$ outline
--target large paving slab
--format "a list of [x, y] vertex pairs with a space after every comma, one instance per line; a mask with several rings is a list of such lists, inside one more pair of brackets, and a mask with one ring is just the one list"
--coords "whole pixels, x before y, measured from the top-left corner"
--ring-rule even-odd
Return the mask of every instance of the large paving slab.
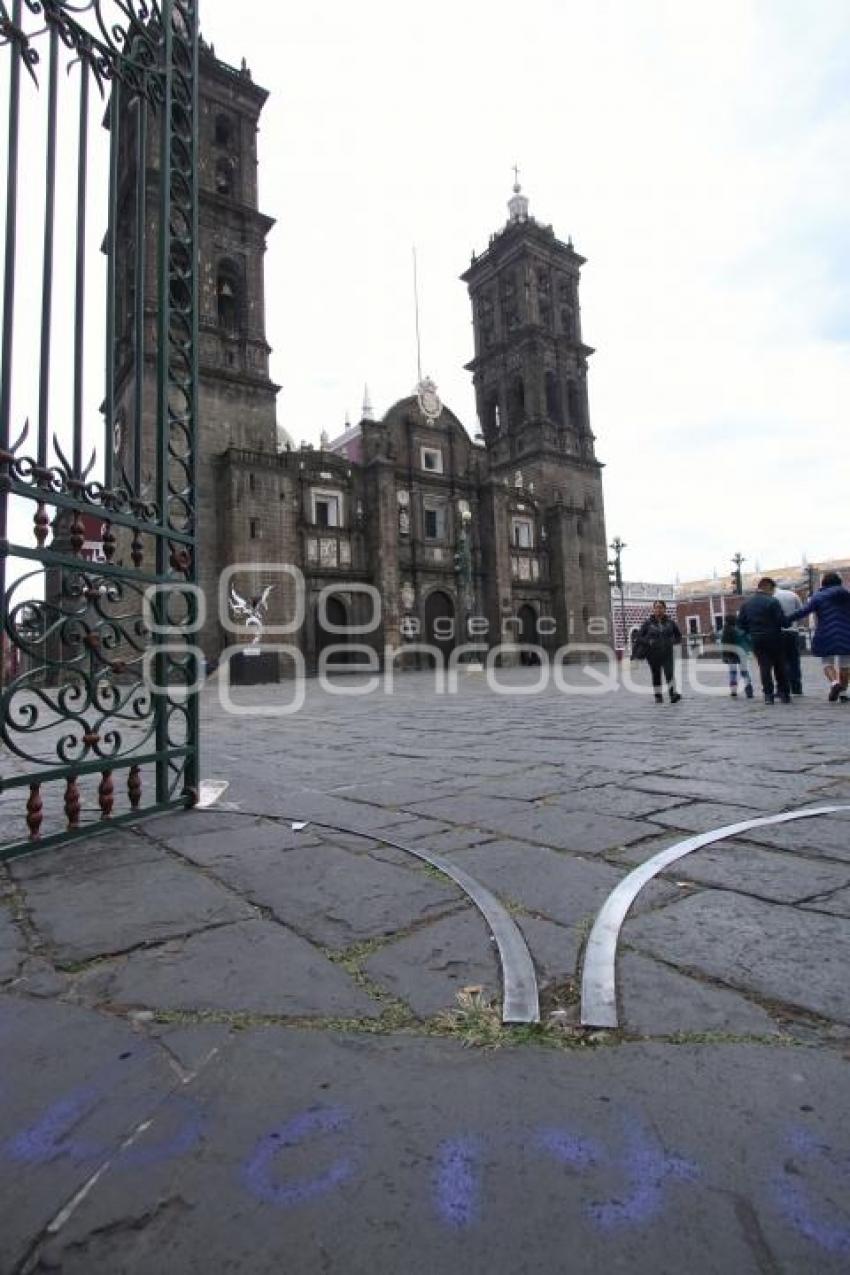
[[0, 1196], [3, 1222], [0, 1226], [0, 1271], [17, 1271], [31, 1244], [101, 1166], [114, 1158], [122, 1144], [155, 1111], [179, 1082], [161, 1051], [134, 1033], [127, 1023], [72, 1006], [34, 1001], [7, 995], [0, 997], [0, 1050], [2, 1054], [0, 1118]]
[[803, 907], [840, 916], [850, 917], [850, 888], [846, 888], [836, 891], [828, 896], [812, 900], [802, 905]]
[[742, 823], [754, 818], [764, 817], [764, 811], [747, 809], [738, 806], [699, 800], [695, 800], [689, 803], [682, 803], [671, 809], [659, 811], [652, 816], [653, 823], [662, 827], [668, 827], [675, 833], [699, 833], [717, 830], [723, 827]]
[[[290, 850], [320, 844], [320, 837], [305, 830], [295, 831], [286, 822], [243, 820], [242, 825], [192, 834], [184, 837], [177, 832], [170, 833], [164, 842], [168, 847], [199, 866], [215, 870], [223, 866], [247, 860], [256, 865], [262, 864], [273, 870], [281, 861], [283, 855]], [[152, 836], [155, 830], [152, 826], [149, 832]]]
[[321, 843], [267, 855], [238, 854], [230, 858], [218, 858], [214, 869], [218, 877], [258, 905], [271, 909], [277, 918], [309, 940], [342, 949], [360, 941], [405, 930], [414, 923], [463, 905], [464, 896], [458, 888], [429, 877], [414, 859], [411, 868]]
[[518, 802], [512, 799], [484, 799], [473, 795], [468, 798], [458, 797], [432, 803], [422, 813], [430, 809], [433, 815], [446, 821], [490, 830], [502, 836], [514, 837], [540, 845], [584, 853], [597, 853], [635, 842], [658, 831], [653, 825], [609, 815], [593, 813], [592, 809], [565, 810], [556, 804]]
[[[87, 872], [99, 876], [113, 869], [123, 870], [148, 862], [158, 862], [163, 858], [162, 850], [146, 837], [132, 830], [118, 827], [106, 829], [101, 835], [82, 838], [57, 847], [50, 847], [10, 860], [6, 869], [14, 879], [21, 882], [67, 873], [75, 879], [81, 879]], [[148, 823], [151, 828], [160, 826], [164, 819], [153, 819]], [[188, 820], [195, 817], [183, 811], [177, 818]]]
[[626, 950], [619, 953], [617, 967], [619, 997], [622, 1007], [621, 1024], [627, 1031], [650, 1036], [719, 1032], [740, 1035], [769, 1036], [779, 1034], [779, 1029], [766, 1011], [737, 992], [691, 977], [637, 952]]
[[754, 829], [747, 833], [747, 839], [769, 847], [775, 847], [850, 862], [850, 822], [831, 816], [823, 816], [787, 824]]
[[4, 905], [4, 901], [0, 899], [0, 982], [13, 978], [18, 972], [26, 954], [26, 949], [22, 933], [14, 921], [10, 910]]
[[800, 902], [850, 885], [850, 865], [772, 851], [753, 845], [743, 845], [734, 840], [727, 840], [696, 850], [670, 866], [665, 876], [718, 886], [782, 903]]
[[541, 917], [519, 913], [514, 918], [526, 941], [536, 969], [539, 986], [544, 987], [548, 984], [576, 979], [579, 952], [585, 935], [581, 928], [563, 925]]
[[724, 891], [710, 890], [682, 900], [653, 913], [627, 922], [623, 932], [625, 943], [683, 968], [695, 970], [778, 1003], [784, 1003], [845, 1023], [850, 1023], [850, 930], [845, 919], [766, 902]]
[[632, 781], [634, 787], [647, 791], [657, 792], [689, 800], [700, 798], [717, 803], [747, 806], [759, 812], [779, 811], [809, 804], [811, 792], [817, 787], [807, 780], [785, 775], [777, 778], [777, 786], [771, 787], [763, 782], [747, 783], [743, 772], [738, 781], [698, 779], [679, 774], [671, 775], [643, 776]]
[[448, 1042], [339, 1036], [273, 1028], [240, 1034], [185, 1090], [186, 1110], [158, 1115], [37, 1253], [44, 1269], [61, 1269], [63, 1274], [194, 1275], [213, 1270], [369, 1273], [404, 1271], [414, 1275], [569, 1271], [579, 1275], [614, 1269], [646, 1275], [681, 1275], [682, 1270], [758, 1275], [771, 1271], [844, 1275], [850, 1226], [847, 1181], [850, 1134], [834, 1120], [834, 1103], [847, 1097], [848, 1067], [835, 1055], [760, 1046], [666, 1048], [651, 1045], [564, 1054], [516, 1049], [481, 1053]]
[[503, 835], [516, 837], [541, 845], [569, 851], [578, 854], [596, 854], [614, 850], [643, 839], [657, 832], [657, 828], [651, 823], [581, 809], [564, 810], [555, 805], [533, 805], [525, 816], [510, 815], [500, 822], [499, 830]]
[[[507, 904], [514, 903], [572, 929], [572, 940], [565, 934], [563, 941], [578, 944], [604, 901], [625, 874], [605, 863], [589, 860], [515, 842], [493, 842], [452, 854], [452, 860], [493, 891]], [[642, 892], [638, 907], [652, 907], [678, 896], [677, 887], [664, 883], [654, 883]]]
[[552, 799], [547, 803], [565, 812], [588, 811], [600, 815], [614, 815], [627, 818], [649, 816], [655, 817], [656, 812], [664, 811], [684, 804], [682, 797], [648, 793], [621, 784], [617, 785], [610, 784], [577, 789]]
[[226, 926], [130, 954], [88, 973], [78, 986], [79, 994], [102, 1005], [189, 1011], [223, 1010], [235, 1013], [294, 1017], [305, 1016], [362, 1018], [376, 1016], [381, 1008], [355, 986], [352, 978], [309, 943], [273, 921], [255, 920]]
[[457, 1005], [457, 993], [467, 985], [481, 986], [486, 996], [497, 997], [499, 993], [498, 952], [482, 917], [476, 912], [469, 911], [438, 920], [382, 948], [367, 959], [364, 965], [365, 973], [384, 989], [408, 1004], [417, 1016], [426, 1018]]
[[490, 796], [505, 800], [535, 801], [544, 798], [556, 796], [569, 792], [581, 784], [586, 773], [586, 767], [582, 765], [573, 767], [542, 765], [523, 773], [476, 785], [475, 790], [479, 796]]
[[527, 817], [529, 812], [527, 803], [520, 800], [494, 797], [490, 792], [482, 796], [473, 790], [465, 794], [438, 798], [408, 806], [409, 810], [456, 825], [479, 827], [499, 831], [503, 825], [503, 820], [514, 814]]
[[86, 846], [44, 851], [34, 872], [32, 860], [13, 861], [11, 872], [18, 878], [28, 913], [54, 960], [61, 964], [69, 964], [218, 925], [253, 917], [256, 910], [231, 892], [138, 837], [117, 852], [109, 854], [105, 836]]

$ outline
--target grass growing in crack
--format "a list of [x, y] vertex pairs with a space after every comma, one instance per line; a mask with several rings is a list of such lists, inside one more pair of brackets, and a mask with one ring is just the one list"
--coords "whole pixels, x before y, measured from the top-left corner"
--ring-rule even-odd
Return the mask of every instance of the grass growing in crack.
[[645, 1039], [652, 1039], [654, 1043], [662, 1043], [668, 1045], [694, 1045], [758, 1044], [784, 1047], [806, 1047], [805, 1043], [784, 1033], [772, 1035], [761, 1033], [749, 1034], [718, 1030], [714, 1031], [708, 1030], [703, 1032], [695, 1031], [683, 1031], [656, 1037], [645, 1037]]
[[329, 960], [347, 972], [355, 983], [369, 998], [384, 1006], [377, 1020], [371, 1019], [344, 1020], [348, 1025], [346, 1029], [368, 1032], [379, 1033], [403, 1030], [414, 1025], [416, 1021], [409, 1007], [372, 980], [362, 967], [363, 961], [370, 955], [386, 946], [388, 941], [384, 936], [359, 942], [340, 952], [325, 948], [324, 953]]
[[595, 919], [595, 915], [589, 915], [577, 923], [574, 929], [574, 932], [578, 939], [579, 946], [583, 947], [590, 935]]
[[416, 1021], [408, 1009], [401, 1002], [391, 1001], [377, 1018], [335, 1017], [316, 1018], [218, 1010], [153, 1010], [153, 1022], [159, 1026], [222, 1025], [237, 1030], [266, 1027], [291, 1027], [299, 1029], [345, 1031], [367, 1034], [386, 1035], [416, 1027]]
[[432, 879], [446, 885], [457, 887], [457, 883], [445, 873], [427, 862], [423, 862], [421, 866], [421, 871]]
[[[458, 1039], [466, 1046], [474, 1048], [493, 1049], [509, 1046], [534, 1046], [565, 1050], [593, 1048], [616, 1042], [617, 1037], [607, 1032], [589, 1032], [576, 1024], [555, 1020], [547, 1016], [539, 1024], [502, 1024], [499, 1002], [494, 998], [488, 997], [482, 987], [470, 986], [457, 993], [458, 1008], [441, 1013], [424, 1025], [428, 1035]], [[559, 989], [551, 989], [550, 1003], [558, 1008], [564, 1008], [563, 993], [567, 986], [573, 991], [571, 984]]]

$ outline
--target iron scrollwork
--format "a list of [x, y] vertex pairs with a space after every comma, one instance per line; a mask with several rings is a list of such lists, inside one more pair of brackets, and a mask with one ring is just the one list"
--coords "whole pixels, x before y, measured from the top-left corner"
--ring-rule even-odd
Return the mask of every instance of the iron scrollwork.
[[[145, 810], [186, 803], [197, 786], [198, 657], [190, 636], [195, 580], [195, 471], [197, 391], [197, 0], [0, 0], [0, 43], [39, 86], [39, 41], [46, 35], [52, 47], [48, 83], [55, 87], [55, 53], [60, 44], [82, 68], [79, 181], [85, 189], [85, 82], [92, 77], [102, 96], [111, 95], [110, 253], [116, 244], [117, 171], [121, 131], [136, 119], [139, 224], [158, 214], [155, 300], [138, 291], [138, 305], [156, 304], [159, 320], [158, 339], [151, 348], [158, 369], [156, 410], [151, 419], [131, 415], [134, 463], [127, 463], [116, 428], [115, 358], [107, 358], [103, 473], [97, 473], [97, 451], [84, 464], [82, 413], [75, 413], [72, 448], [53, 431], [51, 447], [45, 404], [40, 401], [37, 445], [29, 443], [29, 420], [11, 437], [8, 395], [0, 406], [0, 501], [32, 509], [30, 543], [11, 537], [0, 548], [0, 638], [0, 741], [7, 755], [0, 790], [26, 793], [21, 811], [30, 840], [0, 847], [0, 858], [43, 840], [42, 824], [55, 815], [57, 802], [46, 800], [46, 785], [62, 781], [65, 830], [48, 833], [52, 841], [93, 823], [81, 789], [88, 776], [95, 780], [98, 819], [133, 818]], [[157, 127], [161, 180], [156, 201], [145, 192], [146, 151], [142, 124], [148, 114]], [[51, 311], [46, 301], [42, 324], [42, 381], [47, 382]], [[2, 341], [9, 349], [14, 296], [7, 279]], [[107, 348], [114, 348], [115, 272], [110, 270]], [[147, 354], [137, 329], [132, 373], [141, 384]], [[5, 570], [16, 555], [35, 567], [11, 580]], [[14, 246], [14, 206], [7, 222], [7, 255]], [[151, 584], [161, 591], [152, 611], [144, 596]], [[115, 780], [121, 772], [127, 780], [123, 808]], [[82, 331], [82, 295], [80, 288], [74, 326]], [[143, 447], [152, 461], [143, 476], [139, 462]], [[45, 238], [53, 226], [52, 206], [45, 211]], [[83, 239], [78, 219], [78, 274], [81, 269]], [[155, 779], [151, 789], [142, 780], [148, 766]]]
[[[104, 18], [104, 0], [88, 0], [76, 4], [66, 0], [24, 0], [25, 8], [43, 24], [30, 32], [13, 22], [5, 3], [0, 0], [0, 44], [15, 43], [24, 65], [36, 83], [40, 56], [35, 40], [53, 29], [63, 44], [90, 67], [102, 96], [108, 82], [119, 79], [133, 92], [144, 94], [153, 104], [162, 100], [161, 63], [159, 51], [161, 41], [162, 15], [159, 0], [105, 0], [121, 14], [121, 20], [110, 22]], [[89, 30], [80, 19], [88, 13], [94, 18], [95, 30]]]

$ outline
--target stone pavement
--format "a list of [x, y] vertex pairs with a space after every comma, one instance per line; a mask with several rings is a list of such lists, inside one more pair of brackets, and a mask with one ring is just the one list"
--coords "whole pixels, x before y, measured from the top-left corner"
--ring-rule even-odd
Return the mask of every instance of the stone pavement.
[[[204, 690], [204, 772], [231, 785], [213, 810], [175, 814], [11, 862], [0, 878], [0, 1202], [0, 1272], [346, 1272], [751, 1272], [845, 1272], [850, 1264], [850, 812], [761, 829], [693, 853], [641, 893], [623, 928], [618, 965], [621, 1030], [593, 1033], [577, 1026], [581, 950], [597, 910], [631, 867], [682, 837], [768, 813], [850, 801], [850, 705], [827, 705], [818, 667], [807, 664], [807, 695], [790, 707], [688, 693], [681, 704], [658, 706], [637, 693], [576, 694], [592, 684], [578, 669], [534, 695], [539, 669], [499, 671], [508, 694], [495, 694], [480, 674], [461, 674], [456, 694], [436, 694], [433, 673], [410, 674], [365, 695], [363, 679], [340, 679], [336, 695], [308, 682], [301, 711], [281, 715], [293, 686], [238, 691], [239, 705], [268, 714], [233, 717], [221, 708], [214, 683]], [[383, 839], [444, 854], [507, 905], [530, 946], [542, 991], [541, 1028], [500, 1026], [498, 961], [485, 923], [456, 885]]]

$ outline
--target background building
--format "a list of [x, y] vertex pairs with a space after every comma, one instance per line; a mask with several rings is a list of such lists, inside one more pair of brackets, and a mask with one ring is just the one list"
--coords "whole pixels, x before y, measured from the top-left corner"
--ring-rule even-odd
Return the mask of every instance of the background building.
[[837, 571], [845, 581], [850, 580], [850, 558], [836, 558], [813, 563], [805, 562], [741, 573], [743, 590], [739, 592], [732, 576], [683, 582], [675, 587], [681, 627], [692, 649], [701, 650], [722, 627], [727, 615], [737, 613], [746, 598], [756, 591], [759, 578], [768, 576], [799, 594], [802, 600], [806, 600], [819, 586], [822, 575], [827, 571]]
[[[209, 603], [200, 643], [211, 659], [236, 638], [221, 626], [217, 602], [221, 573], [237, 563], [232, 580], [241, 596], [257, 596], [270, 583], [268, 626], [285, 624], [293, 613], [295, 582], [279, 565], [294, 564], [306, 577], [306, 611], [301, 633], [273, 639], [298, 644], [310, 669], [328, 645], [345, 646], [344, 625], [368, 625], [372, 606], [362, 586], [375, 586], [381, 597], [380, 624], [354, 640], [375, 648], [427, 640], [447, 651], [466, 640], [469, 617], [479, 616], [476, 637], [492, 644], [516, 638], [551, 649], [568, 641], [611, 641], [601, 471], [589, 422], [586, 376], [591, 349], [582, 340], [579, 300], [580, 255], [532, 217], [518, 183], [509, 202], [509, 219], [464, 273], [473, 309], [474, 356], [470, 363], [482, 432], [473, 440], [427, 378], [376, 421], [366, 401], [361, 421], [321, 448], [295, 447], [276, 419], [277, 386], [270, 378], [265, 324], [263, 255], [272, 220], [258, 210], [256, 132], [267, 93], [253, 83], [248, 69], [234, 70], [203, 48], [200, 87], [200, 361], [198, 509], [199, 579]], [[148, 352], [156, 341], [154, 299], [131, 296], [132, 268], [118, 306], [126, 338], [117, 353], [125, 378], [116, 433], [116, 464], [140, 466], [142, 484], [153, 471], [153, 456], [134, 454], [135, 418], [157, 410], [153, 360], [140, 393], [133, 387], [131, 334], [141, 323]], [[122, 225], [120, 240], [155, 261], [157, 158], [152, 129], [145, 147], [150, 214], [141, 246], [134, 225]], [[122, 132], [121, 175], [128, 188], [138, 180], [138, 139], [131, 116]], [[339, 649], [336, 662], [355, 656]]]
[[[653, 603], [659, 599], [666, 603], [669, 615], [678, 622], [676, 591], [674, 585], [643, 582], [630, 582], [624, 581], [622, 599], [619, 588], [611, 588], [611, 604], [613, 623], [614, 645], [618, 651], [631, 648], [631, 635], [651, 616]], [[625, 608], [625, 624], [623, 620], [623, 603]]]

